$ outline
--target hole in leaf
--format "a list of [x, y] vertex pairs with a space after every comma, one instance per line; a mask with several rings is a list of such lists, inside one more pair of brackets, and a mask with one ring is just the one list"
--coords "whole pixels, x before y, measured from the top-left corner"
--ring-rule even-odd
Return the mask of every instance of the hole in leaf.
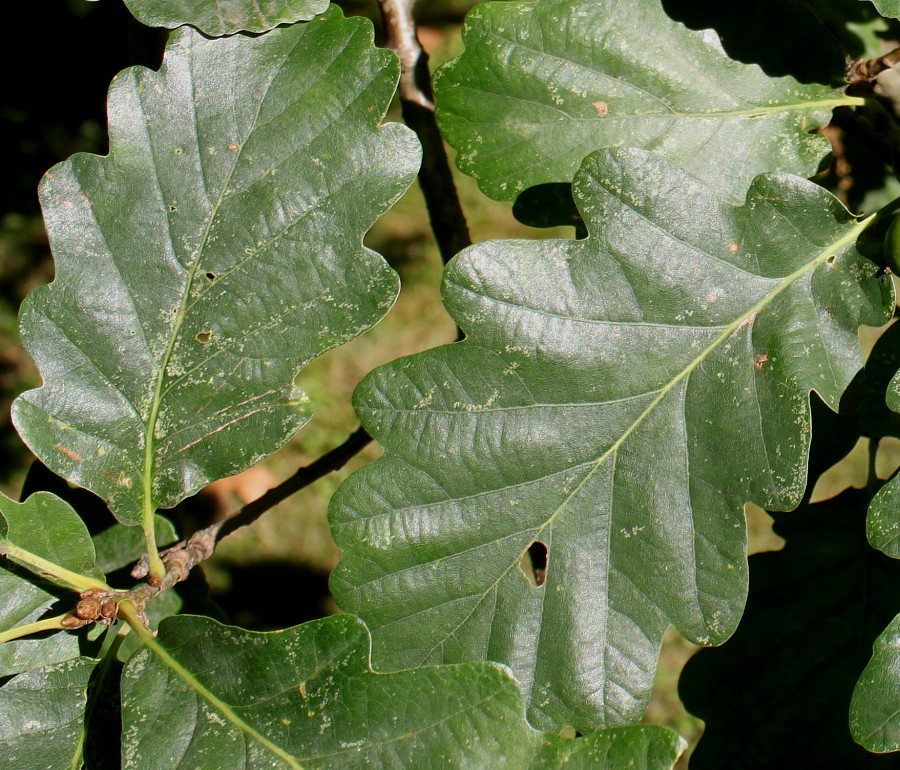
[[519, 569], [529, 584], [534, 587], [538, 587], [543, 585], [545, 581], [547, 568], [548, 552], [546, 545], [539, 541], [534, 541], [523, 554], [519, 563]]
[[826, 262], [830, 267], [833, 266], [836, 260], [836, 256], [834, 255], [830, 255], [826, 260]]
[[205, 275], [208, 280], [213, 281], [216, 279], [216, 275], [212, 272], [207, 272]]
[[168, 209], [170, 212], [174, 212], [177, 210], [175, 206], [174, 205], [170, 205], [169, 204]]
[[195, 336], [195, 341], [201, 344], [205, 344], [209, 342], [211, 338], [211, 331], [204, 331], [198, 332]]

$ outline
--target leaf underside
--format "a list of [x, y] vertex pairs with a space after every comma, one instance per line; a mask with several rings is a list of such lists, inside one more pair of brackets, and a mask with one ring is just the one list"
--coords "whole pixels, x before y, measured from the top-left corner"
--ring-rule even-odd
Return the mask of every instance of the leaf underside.
[[149, 26], [172, 28], [187, 24], [194, 26], [206, 34], [214, 37], [244, 31], [260, 33], [268, 31], [281, 24], [308, 20], [328, 9], [329, 0], [231, 0], [124, 0], [130, 11], [142, 23]]
[[436, 113], [444, 137], [458, 152], [459, 169], [477, 179], [482, 190], [494, 199], [511, 200], [529, 186], [554, 182], [570, 182], [583, 158], [594, 149], [617, 146], [640, 147], [670, 161], [738, 204], [754, 176], [764, 172], [784, 171], [810, 177], [830, 149], [826, 139], [810, 132], [829, 123], [832, 107], [851, 102], [838, 90], [816, 84], [804, 85], [790, 77], [770, 78], [757, 66], [739, 63], [726, 56], [714, 31], [691, 31], [668, 17], [656, 0], [540, 0], [533, 2], [487, 3], [468, 14], [463, 33], [466, 48], [463, 54], [435, 74]]
[[421, 155], [413, 133], [396, 123], [379, 127], [400, 73], [395, 55], [373, 47], [371, 23], [361, 18], [344, 19], [336, 8], [317, 19], [253, 38], [238, 36], [210, 41], [188, 27], [174, 33], [160, 73], [134, 67], [118, 75], [110, 91], [110, 156], [77, 155], [50, 171], [41, 185], [42, 205], [57, 268], [56, 281], [31, 293], [21, 313], [22, 340], [39, 367], [44, 385], [21, 396], [14, 406], [15, 423], [27, 444], [53, 471], [103, 497], [121, 523], [148, 525], [155, 507], [170, 507], [211, 481], [246, 468], [282, 445], [312, 415], [308, 397], [292, 381], [307, 362], [362, 333], [382, 317], [397, 296], [398, 278], [380, 256], [362, 246], [363, 234], [412, 182]]
[[[755, 179], [743, 207], [735, 207], [664, 161], [640, 150], [604, 150], [589, 156], [575, 181], [575, 197], [592, 237], [582, 241], [492, 241], [467, 249], [447, 268], [444, 303], [468, 336], [465, 341], [394, 362], [371, 373], [353, 396], [360, 419], [385, 449], [385, 457], [353, 474], [332, 499], [331, 528], [345, 556], [332, 577], [332, 589], [341, 607], [361, 616], [373, 632], [375, 664], [386, 669], [482, 658], [508, 664], [527, 692], [531, 723], [547, 731], [570, 724], [583, 732], [640, 720], [648, 698], [662, 633], [670, 623], [698, 644], [720, 644], [737, 625], [747, 590], [744, 502], [786, 511], [797, 505], [804, 488], [809, 436], [809, 392], [815, 389], [832, 409], [860, 364], [856, 327], [883, 324], [893, 308], [891, 281], [853, 247], [862, 228], [832, 195], [801, 178], [773, 174]], [[526, 553], [538, 541], [548, 549], [545, 583], [530, 574]]]
[[525, 723], [521, 696], [508, 671], [494, 664], [475, 664], [413, 670], [387, 675], [372, 673], [368, 663], [370, 641], [364, 625], [349, 616], [336, 616], [282, 631], [261, 634], [221, 625], [205, 618], [183, 616], [163, 622], [157, 644], [133, 657], [123, 675], [123, 766], [145, 770], [206, 767], [231, 768], [431, 767], [554, 768], [566, 761], [569, 767], [670, 769], [685, 745], [681, 738], [659, 727], [635, 727], [570, 741], [533, 730]]

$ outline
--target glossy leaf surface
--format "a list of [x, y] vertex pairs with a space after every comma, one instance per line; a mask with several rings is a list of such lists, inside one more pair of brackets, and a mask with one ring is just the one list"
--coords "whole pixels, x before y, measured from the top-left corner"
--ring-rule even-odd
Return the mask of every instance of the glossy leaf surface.
[[340, 615], [279, 632], [253, 633], [202, 618], [182, 617], [163, 622], [157, 642], [131, 659], [123, 676], [123, 766], [149, 770], [204, 767], [230, 768], [433, 767], [552, 768], [568, 758], [572, 767], [669, 769], [685, 746], [677, 735], [661, 728], [641, 727], [577, 741], [542, 735], [525, 724], [519, 690], [506, 669], [489, 663], [421, 669], [381, 676], [368, 668], [369, 638], [364, 626], [352, 617]]
[[833, 107], [854, 102], [837, 90], [817, 84], [804, 85], [789, 77], [769, 78], [757, 66], [741, 64], [726, 56], [714, 31], [692, 31], [668, 17], [657, 0], [540, 0], [536, 2], [487, 3], [469, 13], [464, 30], [465, 53], [435, 73], [437, 117], [446, 140], [459, 151], [458, 167], [477, 179], [482, 190], [493, 198], [511, 200], [528, 187], [543, 183], [570, 182], [583, 158], [593, 150], [611, 146], [641, 147], [655, 152], [738, 204], [756, 174], [781, 170], [809, 177], [830, 149], [827, 140], [810, 132], [828, 123]]
[[[878, 492], [870, 505], [867, 525], [869, 541], [875, 547], [894, 558], [900, 558], [900, 475], [895, 475]], [[900, 372], [897, 372], [888, 385], [886, 395], [887, 406], [895, 412], [900, 412]]]
[[900, 19], [900, 0], [871, 0], [877, 9], [883, 16]]
[[[0, 548], [8, 544], [80, 575], [102, 580], [104, 575], [97, 566], [94, 546], [87, 528], [77, 514], [68, 504], [50, 493], [35, 493], [23, 503], [16, 503], [0, 493]], [[33, 561], [10, 551], [8, 557], [28, 568], [36, 570]]]
[[875, 642], [873, 655], [856, 686], [851, 705], [850, 723], [854, 739], [871, 752], [891, 752], [900, 751], [900, 615], [897, 615]]
[[172, 28], [187, 24], [197, 28], [206, 34], [214, 37], [242, 31], [265, 32], [279, 25], [310, 19], [328, 8], [329, 0], [124, 0], [129, 9], [139, 21], [149, 26]]
[[122, 524], [148, 523], [156, 507], [169, 507], [212, 480], [235, 473], [274, 451], [311, 416], [309, 398], [292, 383], [299, 369], [325, 351], [359, 335], [383, 316], [397, 295], [398, 277], [378, 255], [362, 246], [363, 234], [412, 182], [421, 155], [413, 134], [400, 124], [377, 127], [396, 86], [399, 66], [393, 53], [374, 48], [369, 21], [343, 18], [336, 8], [320, 18], [253, 38], [207, 39], [188, 27], [174, 33], [160, 73], [136, 67], [119, 74], [109, 94], [111, 156], [77, 155], [49, 172], [40, 189], [44, 214], [57, 266], [56, 281], [31, 293], [20, 318], [23, 338], [42, 375], [44, 386], [26, 393], [15, 404], [15, 422], [24, 439], [52, 470], [103, 497]]
[[[103, 575], [96, 566], [92, 542], [85, 526], [76, 513], [63, 501], [48, 493], [38, 493], [30, 496], [24, 503], [17, 503], [0, 494], [0, 544], [9, 543], [41, 558], [77, 573], [101, 579]], [[0, 631], [6, 631], [70, 609], [71, 601], [63, 609], [51, 610], [60, 597], [71, 593], [37, 577], [32, 563], [0, 558]], [[21, 638], [0, 644], [0, 677], [71, 659], [78, 655], [78, 639], [68, 632], [58, 632], [45, 638]]]
[[[787, 511], [799, 503], [805, 484], [809, 434], [809, 390], [816, 390], [833, 409], [860, 363], [856, 327], [884, 323], [894, 307], [890, 279], [856, 251], [854, 243], [864, 228], [828, 193], [801, 178], [775, 174], [756, 178], [742, 207], [733, 206], [666, 162], [639, 150], [603, 150], [588, 157], [575, 183], [575, 197], [592, 237], [583, 241], [492, 241], [459, 254], [445, 275], [444, 302], [468, 339], [390, 364], [369, 375], [354, 396], [363, 425], [385, 446], [385, 457], [353, 474], [332, 500], [331, 523], [344, 557], [331, 582], [340, 606], [363, 617], [375, 637], [375, 665], [388, 669], [479, 658], [508, 663], [529, 694], [531, 723], [548, 730], [571, 724], [583, 732], [639, 720], [648, 698], [662, 633], [670, 623], [699, 644], [726, 640], [738, 622], [747, 590], [744, 502]], [[538, 541], [549, 551], [543, 586], [526, 562], [526, 551]]]
[[83, 658], [75, 659], [38, 669], [15, 677], [0, 688], [0, 748], [6, 767], [34, 770], [76, 770], [82, 766], [82, 722], [87, 693], [88, 681], [97, 661]]

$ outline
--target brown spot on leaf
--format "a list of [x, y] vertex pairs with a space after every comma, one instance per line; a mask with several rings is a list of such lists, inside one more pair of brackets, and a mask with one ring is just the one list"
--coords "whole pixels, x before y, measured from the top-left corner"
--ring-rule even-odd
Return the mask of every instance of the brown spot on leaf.
[[761, 353], [756, 356], [754, 360], [754, 365], [757, 370], [762, 371], [765, 365], [769, 360], [769, 356], [765, 353]]
[[78, 453], [59, 444], [55, 444], [54, 447], [62, 453], [71, 459], [76, 462], [83, 462], [83, 459]]
[[228, 149], [233, 151], [238, 149], [239, 145], [236, 143], [231, 143], [229, 144], [228, 145]]
[[740, 245], [737, 243], [731, 242], [728, 247], [729, 252], [733, 253], [737, 253], [740, 249]]
[[609, 111], [608, 104], [607, 102], [598, 100], [592, 103], [592, 105], [595, 109], [599, 117], [603, 117], [607, 115]]

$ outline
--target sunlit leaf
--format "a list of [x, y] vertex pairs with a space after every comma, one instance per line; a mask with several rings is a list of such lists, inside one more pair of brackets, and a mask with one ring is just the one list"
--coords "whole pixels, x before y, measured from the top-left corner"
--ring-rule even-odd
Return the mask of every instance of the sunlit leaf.
[[[95, 562], [93, 545], [84, 523], [69, 505], [49, 493], [35, 493], [23, 503], [17, 503], [0, 494], [0, 542], [9, 543], [34, 555], [79, 574], [99, 579], [104, 578]], [[33, 560], [23, 561], [18, 557], [14, 562], [0, 557], [0, 631], [6, 631], [72, 609], [74, 598], [63, 604], [62, 609], [53, 609], [64, 595], [75, 596], [68, 589], [55, 587], [52, 583], [38, 577]], [[0, 677], [71, 659], [80, 654], [77, 636], [61, 631], [42, 637], [25, 637], [0, 644]]]
[[187, 24], [194, 26], [210, 36], [221, 36], [241, 31], [265, 32], [281, 24], [307, 20], [327, 9], [330, 0], [124, 0], [129, 9], [139, 21], [146, 25], [172, 28]]
[[877, 9], [883, 16], [900, 19], [900, 0], [871, 0]]
[[[860, 362], [856, 327], [883, 324], [894, 308], [891, 283], [853, 245], [864, 228], [833, 196], [803, 179], [782, 174], [757, 177], [740, 208], [660, 159], [640, 150], [603, 150], [588, 157], [575, 183], [575, 197], [591, 236], [581, 241], [490, 241], [462, 252], [446, 271], [444, 301], [468, 339], [390, 364], [367, 376], [353, 397], [362, 422], [385, 448], [385, 456], [352, 475], [332, 500], [331, 523], [344, 556], [331, 582], [341, 608], [361, 616], [373, 632], [375, 665], [387, 669], [485, 658], [509, 664], [528, 695], [532, 723], [547, 730], [570, 724], [583, 731], [638, 721], [647, 703], [662, 634], [669, 623], [698, 644], [725, 641], [738, 623], [747, 590], [744, 502], [785, 511], [798, 505], [805, 486], [810, 424], [809, 392], [814, 389], [833, 410]], [[547, 547], [546, 575], [537, 575], [526, 556], [533, 542]]]
[[856, 686], [851, 704], [850, 720], [852, 735], [863, 746], [872, 752], [892, 752], [900, 750], [900, 615], [897, 615], [875, 642], [873, 655]]
[[[894, 475], [879, 491], [871, 502], [867, 524], [869, 541], [875, 547], [894, 558], [900, 558], [900, 475]], [[900, 412], [900, 371], [898, 371], [888, 383], [886, 395], [887, 406], [895, 412]]]
[[369, 637], [364, 626], [349, 616], [337, 616], [278, 632], [253, 633], [200, 618], [180, 617], [162, 623], [159, 638], [129, 662], [123, 677], [123, 765], [144, 770], [207, 767], [230, 768], [295, 768], [372, 767], [405, 769], [419, 767], [557, 768], [565, 761], [568, 767], [670, 769], [684, 747], [683, 739], [659, 727], [637, 727], [576, 740], [541, 734], [527, 725], [520, 693], [508, 670], [493, 663], [434, 667], [383, 675], [369, 669]]
[[21, 333], [45, 383], [20, 397], [13, 408], [16, 425], [28, 444], [54, 472], [101, 495], [121, 522], [148, 526], [156, 507], [169, 507], [212, 480], [242, 470], [276, 449], [311, 417], [309, 398], [292, 383], [299, 369], [322, 353], [359, 335], [383, 316], [397, 295], [398, 277], [378, 255], [362, 246], [363, 234], [412, 182], [420, 155], [413, 133], [397, 124], [378, 127], [397, 82], [399, 66], [393, 53], [373, 46], [371, 24], [363, 18], [344, 19], [336, 8], [318, 19], [258, 36], [209, 40], [187, 27], [174, 33], [160, 73], [137, 67], [121, 73], [113, 83], [109, 103], [111, 153], [108, 157], [80, 154], [51, 170], [41, 185], [42, 206], [56, 262], [56, 281], [31, 293], [21, 314]]
[[83, 713], [87, 696], [87, 684], [96, 662], [82, 657], [15, 676], [0, 689], [0, 751], [7, 767], [34, 770], [46, 768], [54, 770], [76, 769], [81, 767]]
[[806, 176], [813, 174], [830, 148], [826, 138], [810, 133], [829, 122], [833, 107], [859, 102], [828, 86], [804, 85], [790, 77], [770, 78], [757, 66], [735, 62], [725, 54], [714, 31], [692, 31], [667, 16], [658, 2], [645, 0], [539, 0], [535, 2], [487, 3], [469, 13], [463, 32], [466, 51], [435, 74], [437, 117], [445, 139], [459, 151], [459, 168], [477, 179], [482, 190], [493, 198], [509, 200], [533, 184], [570, 182], [583, 158], [593, 150], [613, 146], [643, 147], [676, 164], [716, 191], [739, 204], [752, 178], [765, 171], [785, 171]]

